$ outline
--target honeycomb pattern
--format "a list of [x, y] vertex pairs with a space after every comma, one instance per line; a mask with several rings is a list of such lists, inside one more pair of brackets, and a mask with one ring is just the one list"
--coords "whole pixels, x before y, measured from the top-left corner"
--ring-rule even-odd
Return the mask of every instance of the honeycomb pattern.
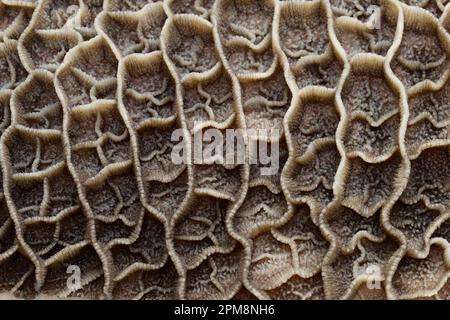
[[[105, 299], [450, 299], [450, 9], [446, 0], [311, 0], [0, 0], [0, 159], [2, 182], [0, 189], [0, 293], [25, 298], [48, 297]], [[279, 142], [279, 169], [273, 176], [260, 175], [261, 164], [174, 163], [170, 158], [175, 146], [170, 137], [176, 129], [193, 149], [195, 135], [209, 129], [280, 129]], [[80, 288], [67, 287], [68, 266], [80, 267]], [[375, 287], [370, 270], [377, 270]]]

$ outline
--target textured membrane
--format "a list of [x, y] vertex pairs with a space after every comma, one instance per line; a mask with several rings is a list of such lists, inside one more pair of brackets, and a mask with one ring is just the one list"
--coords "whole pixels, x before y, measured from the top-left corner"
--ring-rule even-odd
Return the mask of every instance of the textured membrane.
[[[349, 0], [0, 0], [0, 263], [0, 296], [27, 298], [48, 297], [98, 299], [450, 299], [450, 6], [447, 1]], [[246, 161], [234, 164], [174, 162], [171, 156], [177, 147], [171, 136], [179, 131], [190, 150], [196, 149], [196, 135], [212, 128], [224, 134], [227, 129], [277, 129], [281, 133], [277, 140], [279, 168], [270, 175], [260, 174], [263, 164]], [[79, 287], [68, 286], [69, 269], [79, 267]], [[270, 140], [267, 136], [250, 136], [255, 140]], [[248, 139], [244, 152], [251, 149]]]

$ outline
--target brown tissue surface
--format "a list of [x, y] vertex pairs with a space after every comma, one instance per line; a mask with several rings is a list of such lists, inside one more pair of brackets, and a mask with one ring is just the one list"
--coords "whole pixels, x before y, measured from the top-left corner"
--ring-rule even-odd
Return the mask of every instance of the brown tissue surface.
[[[319, 0], [309, 1], [289, 0], [0, 0], [0, 159], [2, 182], [0, 189], [0, 294], [29, 298], [49, 297], [102, 299], [450, 299], [450, 33], [450, 7], [445, 0]], [[177, 164], [171, 161], [173, 131], [181, 128], [185, 141], [192, 141], [194, 134], [207, 128], [228, 129], [281, 129], [279, 171], [264, 177], [256, 164]], [[67, 286], [73, 265], [80, 269], [80, 287]]]

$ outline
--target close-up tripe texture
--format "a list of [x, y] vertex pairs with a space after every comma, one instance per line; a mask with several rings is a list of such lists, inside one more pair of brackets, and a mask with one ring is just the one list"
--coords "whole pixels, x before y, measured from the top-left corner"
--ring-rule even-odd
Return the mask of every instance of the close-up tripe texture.
[[[450, 299], [450, 23], [450, 4], [445, 0], [163, 0], [0, 0], [0, 297], [25, 298], [146, 299]], [[200, 143], [212, 142], [229, 133], [242, 132], [231, 151], [243, 151], [245, 161], [222, 162], [218, 149], [230, 154], [228, 139], [204, 161], [192, 161]], [[262, 148], [272, 161], [251, 161], [251, 154], [261, 155]]]

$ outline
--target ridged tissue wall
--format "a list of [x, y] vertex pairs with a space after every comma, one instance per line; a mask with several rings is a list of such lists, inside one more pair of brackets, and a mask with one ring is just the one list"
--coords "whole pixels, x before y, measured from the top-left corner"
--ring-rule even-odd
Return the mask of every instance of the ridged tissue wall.
[[[18, 297], [57, 297], [96, 299], [450, 299], [450, 7], [445, 0], [289, 0], [0, 0], [0, 162], [2, 179], [0, 201], [0, 294]], [[260, 163], [175, 163], [171, 157], [174, 147], [171, 135], [177, 130], [193, 149], [194, 135], [208, 129], [279, 129], [279, 166], [276, 174], [262, 176]], [[79, 284], [75, 287], [68, 285], [71, 267], [78, 268]]]

